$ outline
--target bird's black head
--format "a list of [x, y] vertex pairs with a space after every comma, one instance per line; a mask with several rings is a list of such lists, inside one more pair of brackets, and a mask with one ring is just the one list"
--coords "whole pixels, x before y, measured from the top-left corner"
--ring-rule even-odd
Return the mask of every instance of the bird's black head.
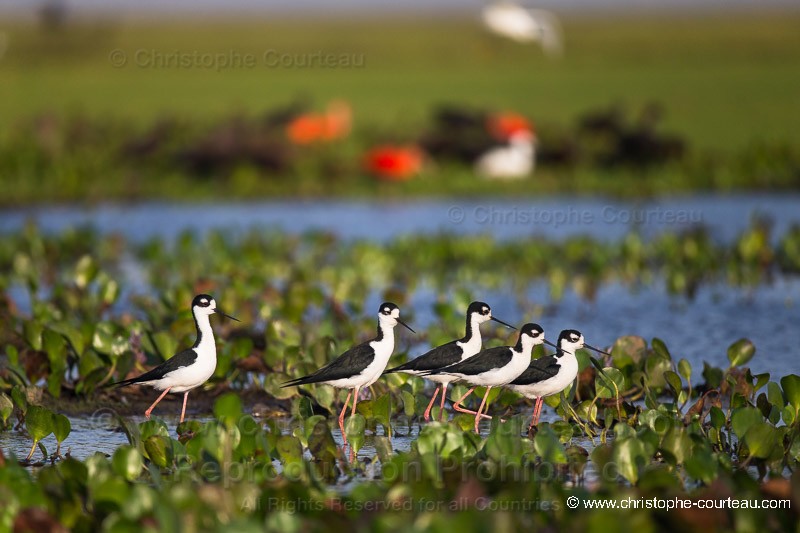
[[491, 316], [491, 309], [488, 304], [478, 301], [473, 301], [468, 307], [467, 311], [467, 315], [477, 314], [483, 316]]
[[207, 294], [199, 294], [194, 297], [192, 304], [192, 308], [197, 307], [206, 308], [210, 306], [214, 303], [214, 298]]
[[529, 336], [535, 339], [543, 338], [544, 334], [544, 330], [539, 324], [533, 323], [527, 323], [521, 328], [520, 332], [520, 336], [525, 335]]
[[[396, 304], [389, 302], [383, 302], [379, 309], [379, 318], [380, 324], [390, 327], [394, 327], [398, 323], [413, 332], [413, 329], [399, 318], [400, 312], [399, 308]], [[380, 333], [380, 325], [379, 328], [379, 336], [383, 334]]]
[[389, 302], [385, 302], [380, 305], [379, 309], [379, 313], [383, 315], [390, 316], [392, 315], [394, 310], [398, 310], [399, 314], [399, 308], [396, 304]]
[[559, 353], [565, 351], [574, 354], [575, 350], [579, 349], [584, 347], [584, 337], [579, 331], [572, 329], [561, 330], [558, 341], [558, 345]]
[[213, 297], [207, 294], [199, 294], [192, 300], [192, 311], [196, 318], [199, 316], [209, 316], [215, 313], [224, 316], [233, 320], [238, 321], [238, 319], [227, 314], [218, 307]]

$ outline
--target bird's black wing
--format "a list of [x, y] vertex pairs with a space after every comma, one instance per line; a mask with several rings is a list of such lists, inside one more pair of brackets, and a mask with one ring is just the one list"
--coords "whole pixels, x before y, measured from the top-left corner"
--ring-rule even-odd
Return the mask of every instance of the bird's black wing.
[[375, 353], [369, 342], [367, 342], [354, 347], [340, 355], [339, 357], [327, 365], [307, 376], [295, 379], [282, 384], [282, 388], [286, 387], [330, 381], [349, 378], [360, 373], [372, 363], [375, 357]]
[[545, 356], [532, 360], [529, 366], [518, 378], [511, 382], [511, 385], [529, 385], [544, 381], [555, 376], [558, 372], [560, 368], [560, 364], [557, 357], [551, 355]]
[[465, 375], [477, 375], [496, 368], [500, 368], [508, 364], [512, 359], [513, 355], [511, 349], [506, 346], [500, 346], [485, 350], [468, 359], [450, 366], [430, 372], [429, 374], [454, 373]]
[[404, 364], [383, 372], [387, 374], [396, 372], [411, 371], [420, 372], [440, 369], [457, 363], [461, 361], [463, 351], [456, 343], [459, 341], [453, 341], [437, 347]]
[[186, 349], [176, 354], [168, 360], [143, 374], [137, 377], [125, 380], [111, 384], [110, 386], [120, 387], [138, 383], [159, 380], [169, 373], [183, 367], [189, 366], [195, 362], [198, 356], [196, 352], [192, 349]]

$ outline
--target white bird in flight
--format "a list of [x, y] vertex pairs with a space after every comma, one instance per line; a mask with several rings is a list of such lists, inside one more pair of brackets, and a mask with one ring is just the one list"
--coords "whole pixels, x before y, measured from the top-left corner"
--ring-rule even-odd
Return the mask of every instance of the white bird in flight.
[[483, 8], [482, 19], [485, 26], [493, 33], [523, 44], [539, 42], [546, 55], [553, 57], [561, 55], [563, 49], [561, 25], [556, 15], [549, 11], [525, 7], [508, 0], [500, 0], [491, 2]]

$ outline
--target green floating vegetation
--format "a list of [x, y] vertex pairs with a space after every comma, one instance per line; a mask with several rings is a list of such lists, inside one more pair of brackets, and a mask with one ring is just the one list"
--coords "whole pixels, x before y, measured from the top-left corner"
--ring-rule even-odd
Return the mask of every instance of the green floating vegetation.
[[[512, 244], [485, 237], [409, 236], [381, 245], [339, 240], [324, 233], [293, 235], [257, 231], [234, 238], [217, 231], [202, 239], [186, 233], [171, 245], [159, 239], [135, 247], [85, 228], [48, 236], [34, 228], [0, 238], [0, 282], [3, 324], [0, 334], [0, 431], [28, 436], [32, 451], [25, 459], [0, 450], [0, 529], [20, 528], [34, 518], [76, 530], [128, 530], [142, 528], [307, 530], [329, 528], [451, 530], [455, 521], [466, 530], [515, 527], [602, 528], [610, 522], [628, 527], [692, 527], [697, 508], [666, 511], [665, 502], [741, 500], [747, 507], [718, 509], [715, 518], [724, 528], [746, 528], [757, 522], [772, 531], [792, 527], [800, 449], [800, 375], [753, 374], [747, 366], [759, 354], [750, 339], [730, 339], [727, 368], [695, 367], [686, 359], [674, 357], [663, 340], [626, 336], [615, 340], [606, 359], [595, 361], [580, 350], [578, 384], [546, 401], [556, 416], [526, 435], [531, 405], [513, 392], [498, 389], [492, 403], [494, 417], [485, 435], [472, 433], [473, 418], [460, 414], [448, 422], [419, 425], [426, 406], [422, 380], [397, 374], [380, 379], [346, 422], [350, 455], [339, 446], [333, 418], [344, 396], [324, 385], [280, 390], [280, 382], [322, 365], [339, 352], [339, 340], [354, 339], [375, 326], [359, 303], [376, 291], [402, 303], [423, 284], [451, 297], [434, 304], [437, 321], [426, 333], [431, 344], [451, 338], [462, 328], [461, 304], [471, 298], [465, 286], [506, 289], [518, 295], [534, 280], [550, 282], [554, 304], [570, 289], [589, 299], [604, 282], [637, 285], [661, 279], [676, 298], [690, 298], [703, 283], [724, 283], [753, 288], [778, 276], [797, 275], [798, 227], [774, 240], [768, 225], [758, 220], [732, 244], [716, 244], [702, 228], [645, 241], [634, 233], [614, 244], [581, 237], [558, 242], [537, 239]], [[225, 308], [235, 309], [244, 325], [219, 324], [221, 342], [216, 373], [205, 387], [218, 392], [210, 421], [187, 420], [174, 431], [158, 418], [137, 425], [120, 412], [112, 416], [129, 442], [106, 456], [98, 452], [80, 461], [69, 452], [73, 403], [122, 405], [113, 392], [100, 387], [145, 364], [156, 364], [190, 341], [194, 328], [184, 303], [198, 290], [212, 290]], [[238, 395], [252, 389], [293, 420], [288, 424], [253, 416]], [[149, 287], [141, 295], [130, 291], [123, 261], [134, 261]], [[30, 307], [22, 311], [10, 297], [11, 291], [26, 293]], [[625, 511], [593, 508], [623, 502], [641, 502]], [[507, 266], [501, 276], [490, 267], [499, 255]], [[52, 454], [41, 442], [52, 434], [58, 446]], [[449, 391], [453, 400], [466, 390], [457, 385]], [[202, 267], [189, 258], [207, 257]]]
[[[759, 521], [769, 530], [785, 530], [796, 523], [790, 507], [798, 498], [793, 486], [800, 457], [800, 375], [784, 376], [778, 384], [767, 375], [753, 376], [745, 369], [730, 368], [722, 387], [688, 396], [680, 376], [669, 394], [655, 395], [646, 373], [622, 373], [646, 388], [645, 404], [614, 398], [622, 408], [602, 407], [602, 418], [586, 406], [609, 398], [582, 399], [575, 411], [592, 415], [571, 421], [562, 396], [558, 410], [563, 420], [541, 423], [533, 435], [525, 434], [527, 414], [515, 414], [503, 422], [496, 416], [486, 436], [473, 434], [469, 416], [423, 425], [407, 451], [396, 451], [392, 437], [376, 434], [375, 427], [387, 423], [381, 411], [368, 406], [347, 421], [347, 434], [356, 449], [368, 443], [375, 449], [353, 461], [336, 442], [329, 423], [319, 414], [301, 418], [288, 433], [271, 419], [261, 421], [244, 412], [238, 395], [230, 392], [216, 399], [211, 422], [186, 422], [173, 437], [160, 419], [134, 424], [119, 418], [130, 443], [118, 447], [110, 458], [98, 452], [82, 461], [71, 457], [45, 464], [34, 473], [0, 451], [0, 492], [6, 505], [0, 510], [0, 524], [6, 529], [23, 524], [36, 509], [43, 520], [75, 530], [129, 530], [143, 526], [237, 530], [254, 528], [304, 530], [356, 524], [358, 529], [406, 529], [409, 522], [416, 528], [442, 530], [463, 519], [465, 531], [497, 527], [547, 526], [571, 529], [589, 528], [612, 517], [618, 524], [652, 528], [665, 525], [695, 529], [696, 501], [715, 508], [714, 523], [734, 530]], [[35, 444], [53, 417], [48, 409], [30, 404], [26, 409], [14, 401]], [[615, 360], [622, 358], [622, 346], [636, 346], [630, 338], [615, 343]], [[586, 434], [578, 421], [598, 434]]]
[[[212, 232], [202, 239], [188, 232], [171, 244], [159, 239], [132, 246], [116, 235], [104, 236], [88, 228], [69, 230], [57, 235], [42, 234], [35, 226], [0, 237], [0, 342], [4, 364], [0, 372], [0, 390], [43, 384], [49, 397], [88, 398], [101, 386], [147, 364], [159, 363], [193, 341], [194, 327], [185, 305], [196, 292], [214, 292], [223, 308], [236, 310], [243, 324], [221, 323], [219, 329], [222, 339], [216, 371], [208, 386], [257, 387], [283, 402], [297, 397], [295, 391], [278, 389], [281, 381], [321, 367], [340, 351], [339, 341], [356, 339], [374, 327], [362, 306], [374, 294], [403, 305], [419, 290], [433, 291], [435, 323], [416, 340], [438, 345], [461, 333], [461, 308], [475, 296], [466, 287], [508, 293], [524, 315], [536, 316], [548, 305], [557, 305], [569, 290], [590, 302], [604, 284], [617, 283], [632, 289], [659, 282], [675, 299], [692, 298], [702, 286], [725, 284], [752, 290], [779, 277], [794, 278], [800, 271], [800, 227], [794, 226], [775, 239], [767, 222], [758, 218], [730, 244], [714, 242], [703, 227], [647, 239], [634, 232], [617, 242], [598, 241], [582, 236], [556, 241], [536, 237], [508, 242], [487, 236], [411, 235], [380, 244], [363, 241], [344, 241], [323, 232], [293, 235], [275, 231], [252, 231], [235, 237], [223, 232]], [[654, 339], [649, 358], [643, 341], [629, 340], [633, 345], [620, 347], [616, 370], [603, 374], [597, 384], [597, 395], [606, 398], [625, 390], [618, 372], [634, 366], [658, 375], [659, 390], [692, 373], [688, 361], [669, 369], [664, 344]], [[745, 365], [756, 349], [748, 340], [732, 345], [727, 355], [733, 367]], [[319, 387], [313, 400], [328, 410], [338, 400], [328, 387]], [[526, 297], [535, 283], [546, 283], [550, 301], [532, 302]], [[717, 388], [722, 379], [722, 370], [708, 368], [703, 373], [706, 383]], [[416, 406], [414, 398], [395, 395], [394, 404], [412, 412]], [[312, 407], [308, 399], [292, 407], [293, 414], [308, 413]], [[411, 346], [400, 345], [396, 357], [403, 358]], [[391, 385], [403, 384], [401, 377], [390, 377]], [[406, 306], [412, 322], [415, 310]], [[126, 275], [135, 270], [135, 281]], [[376, 411], [387, 412], [383, 404]]]

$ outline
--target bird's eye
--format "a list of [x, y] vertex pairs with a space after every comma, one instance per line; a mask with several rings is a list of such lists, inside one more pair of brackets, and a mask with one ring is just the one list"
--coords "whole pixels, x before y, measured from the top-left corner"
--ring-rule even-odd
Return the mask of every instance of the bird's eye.
[[481, 314], [488, 314], [489, 310], [488, 308], [484, 307], [481, 312], [483, 313]]

